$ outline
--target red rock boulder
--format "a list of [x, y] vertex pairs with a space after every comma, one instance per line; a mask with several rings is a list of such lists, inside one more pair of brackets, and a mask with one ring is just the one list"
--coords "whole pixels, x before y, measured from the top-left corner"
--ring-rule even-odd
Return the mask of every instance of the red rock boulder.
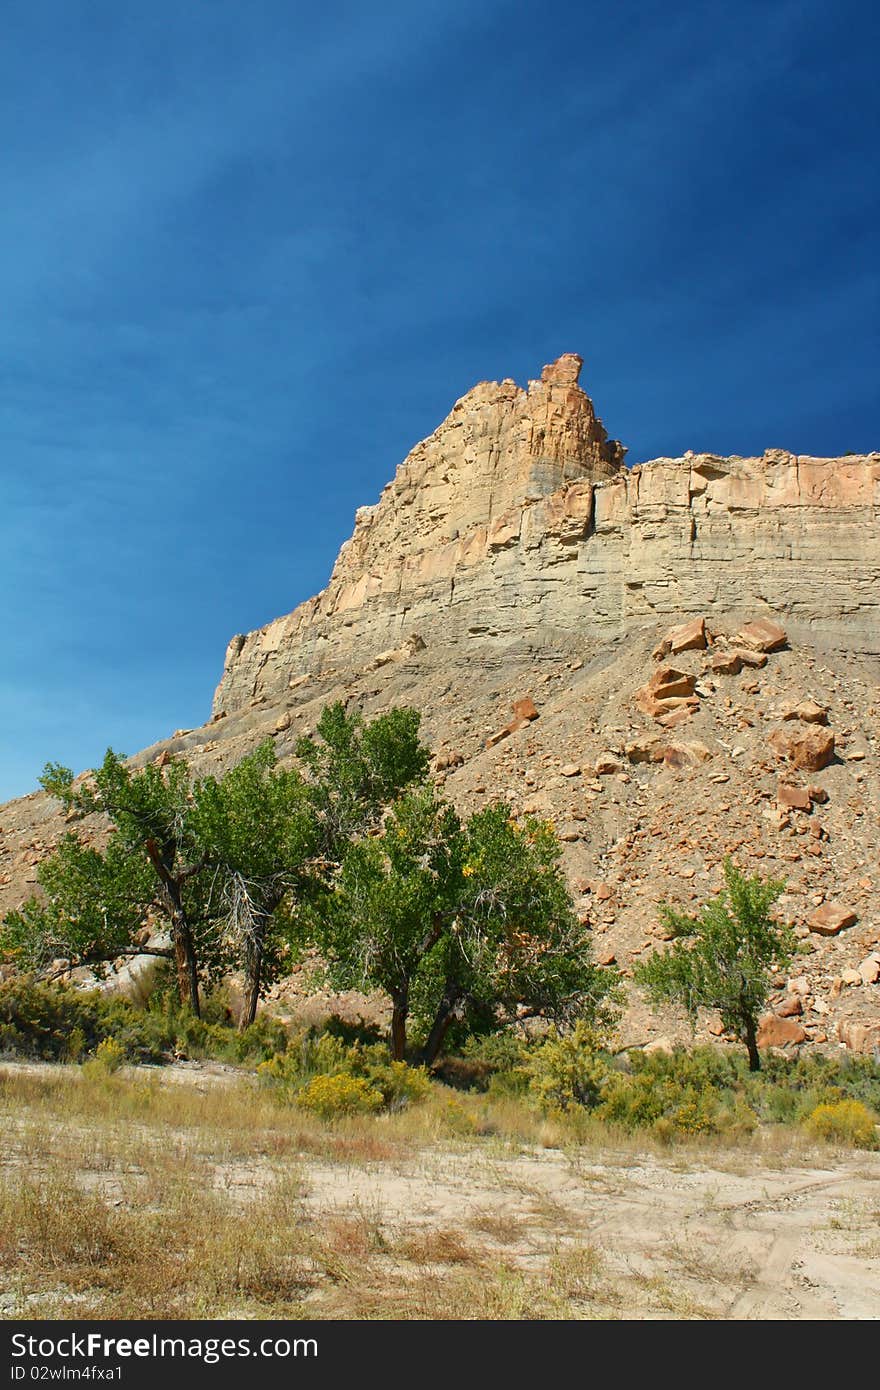
[[757, 1037], [758, 1048], [777, 1047], [784, 1047], [788, 1045], [799, 1045], [807, 1040], [806, 1030], [792, 1018], [779, 1016], [771, 1012], [760, 1019]]
[[768, 741], [778, 757], [787, 761], [795, 768], [817, 771], [829, 765], [834, 758], [835, 746], [834, 736], [829, 730], [817, 725], [809, 725], [805, 728], [779, 729], [771, 734]]
[[781, 626], [767, 619], [761, 618], [747, 624], [736, 634], [736, 641], [738, 645], [764, 653], [775, 651], [785, 646], [787, 642], [787, 634]]
[[820, 935], [829, 936], [837, 935], [840, 931], [855, 924], [858, 919], [855, 912], [838, 904], [830, 903], [825, 903], [814, 911], [806, 921], [810, 931]]

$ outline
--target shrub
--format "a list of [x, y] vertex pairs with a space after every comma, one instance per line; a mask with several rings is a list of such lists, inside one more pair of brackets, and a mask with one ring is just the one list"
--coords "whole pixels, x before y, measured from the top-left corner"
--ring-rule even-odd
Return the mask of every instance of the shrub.
[[0, 1051], [48, 1061], [75, 1061], [92, 1053], [104, 1039], [114, 1037], [120, 1043], [126, 1056], [133, 1060], [150, 1061], [160, 1060], [174, 1038], [168, 1029], [156, 1029], [149, 1015], [121, 997], [110, 998], [96, 990], [83, 990], [68, 984], [36, 982], [32, 977], [20, 977], [0, 985]]
[[877, 1149], [880, 1145], [876, 1119], [863, 1103], [848, 1099], [829, 1104], [819, 1104], [808, 1117], [807, 1128], [815, 1136], [827, 1141], [846, 1144], [859, 1149]]
[[298, 1091], [296, 1098], [297, 1105], [316, 1114], [325, 1119], [333, 1119], [345, 1115], [374, 1113], [383, 1106], [382, 1093], [371, 1085], [365, 1078], [339, 1073], [331, 1075], [321, 1074], [313, 1077], [309, 1083]]
[[[427, 1071], [423, 1068], [410, 1067], [404, 1062], [393, 1062], [376, 1065], [368, 1065], [366, 1071], [366, 1080], [381, 1092], [384, 1107], [390, 1111], [402, 1110], [409, 1105], [424, 1100], [430, 1094], [431, 1084]], [[383, 1047], [382, 1051], [387, 1057], [387, 1049]]]
[[629, 1131], [651, 1127], [662, 1118], [668, 1099], [654, 1077], [646, 1073], [628, 1076], [619, 1072], [609, 1077], [602, 1091], [601, 1102], [597, 1109], [597, 1116], [606, 1123], [619, 1126]]
[[[229, 1025], [195, 1017], [166, 992], [158, 991], [145, 1008], [121, 996], [109, 996], [98, 990], [84, 990], [69, 984], [41, 982], [28, 977], [20, 977], [0, 985], [0, 1052], [45, 1060], [77, 1062], [92, 1055], [104, 1040], [113, 1038], [120, 1046], [126, 1059], [135, 1062], [161, 1062], [173, 1053], [194, 1057], [217, 1057], [234, 1063], [262, 1060], [287, 1049], [289, 1032], [277, 1019], [263, 1013], [242, 1033]], [[219, 1018], [221, 1005], [211, 1012]]]
[[593, 1108], [598, 1104], [610, 1074], [610, 1059], [601, 1050], [601, 1038], [590, 1026], [579, 1021], [571, 1032], [566, 1034], [552, 1033], [533, 1053], [526, 1064], [530, 1091], [544, 1111], [566, 1111], [575, 1107]]
[[771, 990], [772, 967], [786, 968], [794, 954], [796, 940], [790, 926], [772, 920], [771, 908], [784, 890], [784, 882], [743, 876], [728, 858], [724, 863], [725, 888], [701, 908], [697, 917], [683, 914], [667, 904], [661, 905], [661, 920], [676, 939], [666, 951], [655, 953], [635, 967], [635, 979], [653, 1003], [671, 1003], [683, 1007], [693, 1021], [700, 1006], [720, 1009], [723, 1025], [747, 1044], [751, 1071], [761, 1070], [757, 1040], [758, 1019]]
[[88, 1074], [97, 1075], [104, 1075], [111, 1074], [119, 1070], [124, 1063], [126, 1058], [125, 1048], [113, 1037], [106, 1037], [97, 1046], [94, 1057], [84, 1064], [83, 1070]]
[[331, 1033], [316, 1034], [309, 1030], [295, 1038], [285, 1053], [276, 1055], [258, 1066], [258, 1074], [290, 1093], [298, 1104], [310, 1081], [341, 1077], [354, 1078], [378, 1094], [381, 1107], [394, 1112], [426, 1098], [430, 1091], [430, 1080], [425, 1069], [410, 1067], [402, 1062], [389, 1062], [387, 1048], [381, 1044], [347, 1046], [339, 1037]]

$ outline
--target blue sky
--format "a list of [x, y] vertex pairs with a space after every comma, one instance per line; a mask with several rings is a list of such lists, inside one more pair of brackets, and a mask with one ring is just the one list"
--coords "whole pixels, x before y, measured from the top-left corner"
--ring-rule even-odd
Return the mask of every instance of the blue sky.
[[630, 446], [629, 462], [690, 448], [747, 454], [771, 445], [821, 454], [878, 448], [878, 6], [843, 0], [629, 3], [439, 0], [311, 5], [274, 0], [134, 4], [134, 0], [5, 0], [0, 58], [0, 617], [0, 799], [30, 791], [46, 759], [88, 767], [111, 745], [127, 753], [207, 717], [228, 637], [266, 622], [322, 587], [357, 506], [374, 500], [402, 457], [476, 380], [512, 376], [522, 383], [563, 350], [585, 356], [583, 380], [610, 432]]

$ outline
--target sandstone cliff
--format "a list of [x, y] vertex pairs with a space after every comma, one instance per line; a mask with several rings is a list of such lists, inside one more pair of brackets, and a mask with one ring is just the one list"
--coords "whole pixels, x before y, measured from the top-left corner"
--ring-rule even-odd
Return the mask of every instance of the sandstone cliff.
[[263, 699], [278, 699], [305, 675], [357, 668], [411, 638], [466, 649], [531, 650], [567, 641], [575, 650], [610, 635], [686, 614], [783, 614], [796, 634], [818, 631], [822, 640], [872, 654], [880, 651], [880, 454], [819, 460], [770, 449], [760, 458], [721, 458], [704, 454], [657, 460], [627, 470], [621, 446], [608, 438], [578, 380], [582, 359], [567, 353], [524, 390], [511, 381], [479, 384], [456, 404], [448, 418], [407, 456], [376, 505], [358, 509], [354, 533], [341, 550], [326, 589], [288, 615], [230, 643], [214, 713], [231, 713]]

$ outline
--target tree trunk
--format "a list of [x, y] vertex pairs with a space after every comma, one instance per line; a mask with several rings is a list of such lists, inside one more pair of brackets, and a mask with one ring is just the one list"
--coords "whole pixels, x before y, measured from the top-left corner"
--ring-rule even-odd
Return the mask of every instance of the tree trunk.
[[423, 1049], [421, 1058], [422, 1064], [428, 1067], [432, 1066], [438, 1056], [450, 1026], [457, 1013], [462, 997], [459, 987], [454, 983], [448, 982]]
[[404, 987], [392, 995], [393, 1009], [391, 1027], [391, 1057], [393, 1061], [404, 1061], [406, 1050], [408, 1007], [408, 987]]
[[244, 1003], [239, 1022], [239, 1032], [243, 1031], [255, 1021], [261, 986], [261, 976], [263, 952], [262, 947], [262, 942], [254, 942], [248, 953], [245, 969], [246, 983]]
[[178, 986], [181, 1004], [185, 1007], [188, 1003], [196, 1017], [200, 1017], [200, 1009], [197, 962], [191, 934], [185, 911], [181, 905], [179, 910], [172, 910], [172, 933], [177, 970]]
[[745, 1027], [746, 1043], [748, 1051], [749, 1063], [750, 1071], [755, 1072], [759, 1071], [761, 1067], [760, 1055], [757, 1045], [755, 1021], [752, 1017], [745, 1018]]
[[162, 893], [170, 918], [180, 1001], [184, 1008], [188, 1002], [196, 1017], [200, 1016], [197, 960], [191, 930], [181, 894], [180, 880], [172, 874], [170, 865], [174, 861], [164, 855], [156, 841], [151, 839], [146, 841], [145, 848], [160, 882]]

